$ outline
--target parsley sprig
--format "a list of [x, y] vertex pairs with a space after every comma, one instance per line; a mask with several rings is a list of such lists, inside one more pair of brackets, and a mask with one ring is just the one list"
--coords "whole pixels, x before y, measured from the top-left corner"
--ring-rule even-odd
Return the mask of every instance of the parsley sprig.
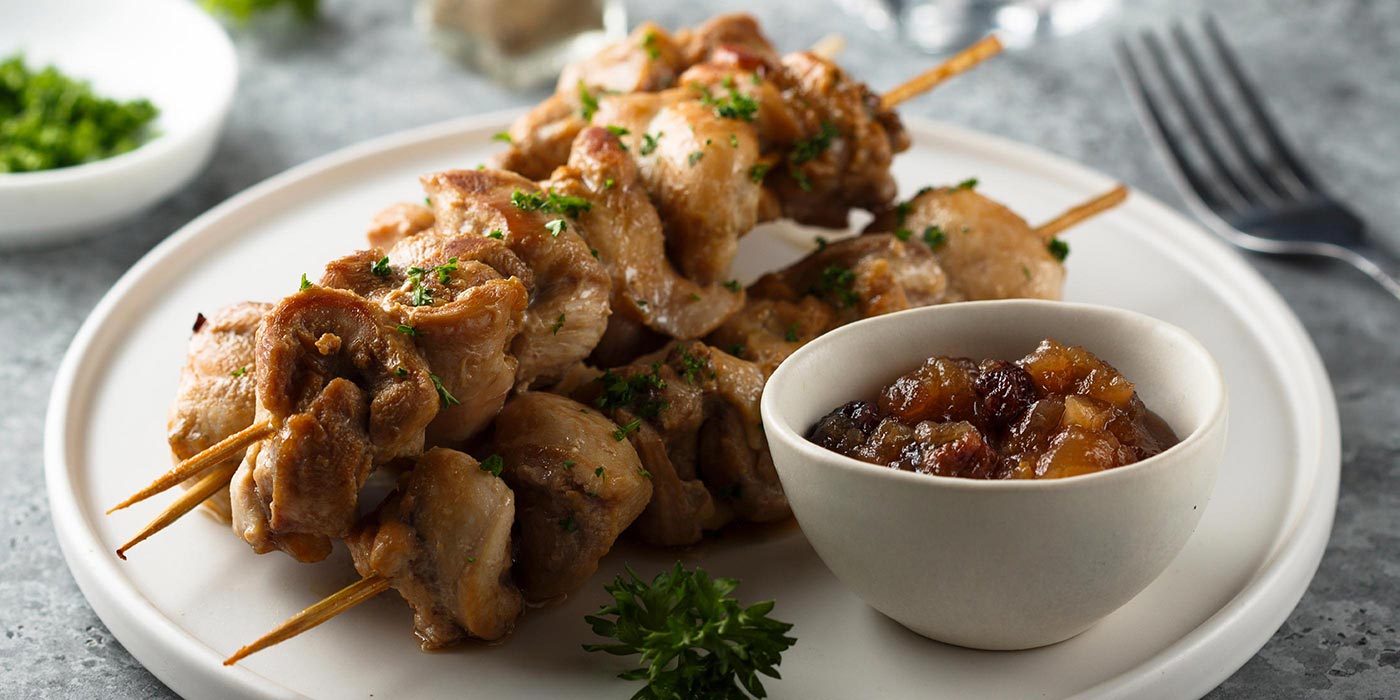
[[745, 608], [731, 595], [739, 585], [736, 579], [712, 578], [702, 569], [688, 571], [678, 562], [671, 570], [661, 573], [648, 584], [630, 569], [604, 588], [615, 600], [585, 619], [596, 635], [617, 640], [613, 643], [584, 645], [584, 649], [620, 656], [641, 655], [641, 666], [622, 672], [618, 678], [645, 681], [647, 685], [632, 696], [634, 700], [669, 700], [675, 698], [707, 698], [737, 700], [767, 697], [759, 675], [778, 679], [782, 653], [797, 641], [787, 634], [793, 625], [767, 617], [774, 607], [774, 601], [761, 602]]

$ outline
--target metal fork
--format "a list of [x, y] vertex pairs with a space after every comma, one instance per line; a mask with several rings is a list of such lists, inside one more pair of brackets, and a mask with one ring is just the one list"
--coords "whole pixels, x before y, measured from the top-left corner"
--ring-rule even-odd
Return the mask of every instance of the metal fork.
[[[1303, 165], [1283, 138], [1212, 17], [1205, 16], [1202, 31], [1221, 70], [1209, 71], [1205, 57], [1181, 23], [1172, 26], [1170, 42], [1151, 32], [1143, 32], [1137, 42], [1123, 37], [1116, 46], [1119, 70], [1146, 130], [1164, 154], [1168, 169], [1193, 211], [1221, 236], [1240, 248], [1262, 253], [1324, 256], [1352, 264], [1400, 299], [1400, 260], [1374, 244], [1366, 235], [1363, 221], [1319, 186], [1313, 173]], [[1168, 43], [1173, 43], [1194, 85], [1195, 98], [1168, 56]]]

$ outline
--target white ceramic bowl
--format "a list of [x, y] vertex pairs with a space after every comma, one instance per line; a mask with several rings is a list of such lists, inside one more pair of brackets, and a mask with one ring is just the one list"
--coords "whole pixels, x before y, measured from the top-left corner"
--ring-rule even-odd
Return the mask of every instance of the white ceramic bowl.
[[70, 240], [101, 224], [114, 222], [136, 213], [177, 190], [201, 170], [211, 154], [231, 103], [237, 80], [237, 57], [224, 29], [189, 0], [44, 0], [40, 1], [5, 1], [0, 12], [0, 57], [23, 51], [31, 68], [54, 64], [68, 76], [88, 80], [99, 94], [120, 99], [149, 98], [161, 111], [155, 123], [157, 136], [130, 152], [92, 163], [54, 170], [20, 173], [0, 173], [0, 246]]
[[[1113, 308], [1055, 302], [1017, 300], [955, 304], [916, 309], [859, 322], [825, 335], [796, 352], [773, 373], [762, 396], [762, 416], [777, 471], [804, 534], [833, 573], [868, 604], [921, 635], [960, 646], [1000, 650], [1025, 649], [1059, 642], [1079, 634], [1138, 594], [1165, 569], [1190, 537], [1209, 499], [1224, 450], [1226, 431], [1226, 394], [1221, 373], [1209, 353], [1185, 331], [1143, 315]], [[816, 446], [803, 436], [821, 416], [851, 400], [873, 397], [879, 387], [934, 355], [1011, 359], [1022, 357], [1046, 337], [1083, 346], [1117, 368], [1135, 384], [1144, 403], [1166, 420], [1183, 441], [1163, 453], [1135, 464], [1084, 476], [1036, 481], [986, 481], [928, 476], [865, 463]]]

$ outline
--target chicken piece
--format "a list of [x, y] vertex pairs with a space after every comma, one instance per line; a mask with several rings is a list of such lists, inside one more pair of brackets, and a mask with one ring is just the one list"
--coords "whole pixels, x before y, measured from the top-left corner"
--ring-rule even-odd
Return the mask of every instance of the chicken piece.
[[749, 302], [744, 311], [730, 318], [706, 339], [712, 344], [757, 363], [767, 377], [795, 349], [825, 332], [859, 319], [949, 301], [946, 278], [936, 260], [924, 244], [904, 241], [893, 235], [868, 235], [838, 240], [812, 253], [784, 269], [763, 276], [748, 288]]
[[436, 220], [433, 235], [445, 237], [500, 235], [506, 246], [532, 270], [534, 283], [519, 333], [510, 348], [519, 363], [516, 381], [519, 388], [549, 384], [576, 363], [588, 356], [604, 333], [610, 311], [611, 278], [578, 233], [577, 216], [592, 207], [590, 201], [561, 199], [554, 193], [542, 192], [536, 185], [513, 173], [485, 170], [444, 171], [424, 176], [423, 182], [433, 204]]
[[900, 230], [937, 242], [933, 247], [934, 253], [948, 276], [951, 292], [967, 300], [982, 300], [1016, 298], [1061, 299], [1065, 275], [1063, 263], [1050, 249], [1046, 242], [1025, 220], [1003, 205], [982, 195], [969, 186], [925, 188], [909, 200], [882, 214], [867, 227], [867, 232], [886, 232]]
[[415, 631], [424, 650], [439, 649], [469, 637], [497, 641], [509, 633], [523, 608], [521, 594], [511, 580], [511, 530], [516, 510], [512, 490], [467, 454], [436, 447], [416, 458], [412, 469], [404, 474], [397, 489], [345, 539], [357, 570], [363, 576], [384, 576], [414, 610]]
[[431, 209], [421, 204], [409, 203], [398, 203], [387, 208], [374, 216], [366, 236], [372, 248], [387, 250], [400, 240], [413, 236], [432, 227], [436, 220]]
[[378, 304], [395, 324], [405, 330], [451, 400], [444, 405], [426, 431], [427, 445], [458, 445], [484, 429], [497, 414], [514, 384], [518, 363], [508, 349], [519, 331], [529, 294], [519, 277], [502, 275], [519, 272], [528, 276], [528, 268], [499, 241], [483, 237], [446, 238], [415, 235], [382, 257], [380, 251], [363, 251], [329, 263], [320, 284], [328, 287], [347, 289]]
[[[264, 303], [242, 302], [225, 307], [207, 318], [200, 314], [196, 320], [181, 373], [176, 397], [169, 414], [167, 436], [173, 462], [178, 464], [252, 424], [255, 410], [254, 371], [254, 347], [257, 328], [272, 306]], [[223, 522], [231, 522], [228, 488], [223, 488], [205, 501], [204, 505]], [[239, 463], [239, 456], [219, 464], [215, 468]], [[191, 486], [196, 479], [192, 479], [185, 484]]]
[[[708, 60], [720, 50], [738, 50], [747, 54], [768, 57], [776, 64], [776, 55], [767, 39], [763, 37], [755, 20], [748, 15], [735, 14], [718, 16], [693, 30], [684, 30], [673, 36], [653, 23], [643, 22], [627, 38], [603, 49], [596, 55], [567, 67], [562, 71], [555, 93], [517, 120], [509, 131], [512, 146], [493, 161], [494, 166], [536, 180], [547, 178], [554, 168], [565, 163], [574, 138], [593, 116], [594, 103], [604, 95], [659, 91], [675, 86], [677, 77], [690, 66]], [[610, 123], [594, 120], [598, 124]]]
[[700, 540], [704, 531], [717, 529], [732, 520], [767, 521], [786, 518], [788, 511], [762, 435], [758, 406], [764, 377], [757, 366], [729, 356], [702, 343], [693, 341], [673, 344], [632, 364], [608, 371], [573, 391], [575, 397], [605, 411], [632, 443], [644, 467], [652, 476], [653, 498], [632, 529], [646, 543], [667, 546], [691, 544]]
[[701, 286], [680, 275], [667, 258], [661, 220], [639, 178], [638, 167], [614, 135], [603, 128], [591, 127], [580, 133], [567, 166], [556, 171], [547, 186], [556, 192], [587, 198], [593, 206], [579, 217], [580, 230], [612, 276], [612, 324], [626, 318], [674, 339], [692, 339], [704, 336], [743, 306], [743, 294], [716, 283]]
[[330, 538], [344, 536], [354, 523], [359, 490], [373, 466], [422, 451], [426, 428], [438, 412], [439, 394], [429, 368], [410, 343], [373, 304], [347, 291], [312, 286], [286, 298], [269, 313], [258, 332], [255, 369], [258, 406], [255, 418], [271, 422], [274, 434], [248, 451], [232, 483], [233, 528], [261, 553], [278, 547], [299, 558], [327, 555]]
[[529, 601], [548, 601], [576, 590], [597, 570], [599, 560], [611, 549], [615, 540], [640, 514], [652, 497], [652, 484], [630, 443], [616, 439], [618, 426], [595, 411], [563, 396], [529, 391], [512, 398], [496, 421], [491, 449], [503, 459], [501, 476], [517, 496], [517, 546], [514, 576]]
[[759, 160], [757, 136], [751, 124], [741, 118], [717, 118], [714, 107], [699, 100], [696, 89], [678, 88], [657, 93], [638, 93], [601, 97], [593, 122], [629, 132], [623, 139], [636, 162], [639, 178], [653, 200], [664, 224], [667, 253], [685, 277], [702, 285], [724, 282], [737, 251], [738, 239], [755, 227], [762, 188], [752, 175]]

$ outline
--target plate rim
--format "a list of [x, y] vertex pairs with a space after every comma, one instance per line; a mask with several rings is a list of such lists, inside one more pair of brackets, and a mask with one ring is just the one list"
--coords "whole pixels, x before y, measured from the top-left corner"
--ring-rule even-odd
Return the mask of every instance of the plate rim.
[[[356, 163], [444, 138], [497, 129], [522, 112], [514, 109], [467, 116], [399, 131], [338, 149], [258, 182], [193, 219], [142, 256], [99, 301], [77, 331], [56, 373], [45, 421], [44, 470], [51, 517], [66, 564], [90, 606], [123, 646], [172, 691], [188, 696], [193, 689], [177, 670], [191, 668], [200, 679], [199, 694], [223, 697], [304, 697], [277, 682], [243, 667], [223, 668], [221, 656], [153, 606], [119, 569], [88, 522], [74, 485], [68, 420], [79, 407], [72, 399], [98, 336], [112, 332], [117, 308], [136, 284], [162, 262], [186, 246], [201, 242], [208, 230], [225, 219], [274, 196], [281, 189]], [[1315, 575], [1330, 535], [1337, 502], [1341, 463], [1340, 426], [1335, 396], [1321, 358], [1301, 323], [1274, 288], [1237, 253], [1196, 222], [1143, 192], [1134, 191], [1134, 204], [1171, 227], [1194, 229], [1207, 253], [1196, 260], [1219, 269], [1216, 274], [1232, 278], [1234, 290], [1254, 303], [1255, 320], [1289, 342], [1287, 366], [1303, 369], [1305, 381], [1294, 385], [1293, 411], [1310, 408], [1318, 428], [1317, 455], [1299, 458], [1301, 477], [1311, 465], [1312, 477], [1303, 503], [1291, 502], [1285, 525], [1250, 582], [1206, 620], [1135, 667], [1083, 691], [1074, 698], [1154, 697], [1166, 686], [1198, 698], [1221, 683], [1256, 654], [1293, 611]], [[1054, 175], [1054, 181], [1072, 186], [1105, 187], [1114, 180], [1085, 166], [1031, 144], [919, 117], [904, 117], [911, 133], [936, 131], [990, 155], [1022, 164], [1025, 169]], [[214, 235], [205, 245], [225, 239]]]

